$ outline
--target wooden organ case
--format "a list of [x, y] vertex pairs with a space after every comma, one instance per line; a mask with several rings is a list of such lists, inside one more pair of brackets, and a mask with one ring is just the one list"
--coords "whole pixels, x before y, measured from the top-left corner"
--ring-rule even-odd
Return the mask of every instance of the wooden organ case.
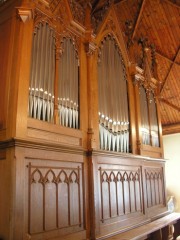
[[143, 58], [138, 62], [130, 53], [131, 49], [127, 50], [119, 24], [112, 4], [103, 19], [91, 18], [91, 7], [88, 3], [83, 7], [75, 1], [61, 0], [35, 0], [19, 1], [8, 0], [0, 2], [0, 50], [1, 54], [0, 123], [0, 178], [1, 182], [0, 195], [0, 237], [4, 240], [39, 239], [103, 239], [116, 233], [136, 227], [165, 214], [167, 210], [164, 165], [160, 118], [158, 108], [158, 101], [156, 97], [158, 90], [158, 80], [151, 70], [151, 59], [143, 41], [139, 41]]

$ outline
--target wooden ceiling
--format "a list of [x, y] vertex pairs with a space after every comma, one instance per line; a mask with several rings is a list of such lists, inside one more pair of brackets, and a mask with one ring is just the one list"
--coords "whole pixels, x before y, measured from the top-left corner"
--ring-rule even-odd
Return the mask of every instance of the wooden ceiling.
[[[121, 29], [124, 34], [125, 41], [131, 40], [132, 42], [136, 42], [141, 38], [147, 38], [149, 43], [150, 44], [154, 44], [156, 49], [156, 56], [158, 76], [161, 86], [160, 94], [159, 94], [161, 118], [163, 127], [163, 134], [175, 133], [180, 132], [180, 0], [116, 0], [112, 1], [98, 0], [92, 0], [91, 2], [93, 14], [102, 10], [105, 5], [110, 6], [112, 2], [114, 2], [116, 11]], [[127, 27], [125, 22], [131, 22], [132, 28], [130, 36], [130, 40], [126, 35]], [[83, 5], [86, 1], [79, 0], [78, 2]]]

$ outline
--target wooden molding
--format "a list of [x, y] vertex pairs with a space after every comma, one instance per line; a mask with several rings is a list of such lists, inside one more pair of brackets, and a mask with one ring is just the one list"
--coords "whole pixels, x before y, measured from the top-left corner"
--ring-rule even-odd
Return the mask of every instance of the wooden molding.
[[42, 150], [46, 150], [58, 152], [71, 153], [84, 155], [84, 151], [81, 147], [67, 146], [53, 143], [49, 143], [44, 141], [34, 140], [30, 140], [18, 138], [13, 138], [11, 139], [10, 139], [3, 141], [0, 142], [0, 150], [1, 150], [14, 147], [20, 147], [36, 149]]
[[28, 8], [20, 7], [17, 8], [17, 13], [20, 18], [21, 19], [23, 23], [25, 23], [33, 18], [33, 13], [32, 9]]

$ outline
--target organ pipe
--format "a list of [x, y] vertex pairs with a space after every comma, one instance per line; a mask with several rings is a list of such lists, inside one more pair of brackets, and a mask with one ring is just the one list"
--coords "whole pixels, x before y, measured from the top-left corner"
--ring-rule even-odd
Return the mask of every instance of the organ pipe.
[[59, 119], [61, 125], [64, 126], [72, 128], [79, 128], [79, 95], [79, 62], [77, 52], [75, 48], [75, 46], [73, 42], [70, 38], [64, 38], [62, 43], [62, 47], [63, 51], [61, 59], [59, 63], [59, 70], [58, 99]]
[[159, 129], [158, 124], [157, 109], [155, 99], [153, 93], [150, 93], [150, 114], [151, 112], [150, 116], [151, 130], [152, 146], [159, 147]]
[[158, 126], [157, 109], [153, 93], [151, 92], [147, 95], [149, 95], [149, 98], [147, 96], [145, 88], [142, 85], [140, 88], [140, 98], [141, 118], [141, 127], [142, 139], [142, 143], [146, 145], [151, 145], [157, 147], [159, 147], [159, 130]]
[[29, 116], [37, 119], [46, 121], [51, 122], [53, 121], [54, 107], [54, 85], [55, 53], [55, 46], [54, 33], [53, 29], [51, 29], [47, 23], [39, 23], [39, 25], [35, 27], [33, 42], [32, 52], [31, 71], [30, 81], [29, 94]]
[[119, 49], [113, 38], [111, 36], [107, 36], [103, 41], [99, 49], [98, 74], [99, 101], [99, 114], [100, 148], [106, 150], [121, 152], [129, 152], [129, 120], [128, 107], [127, 84], [126, 77], [125, 68], [121, 54]]
[[142, 143], [146, 145], [150, 145], [150, 132], [149, 121], [148, 104], [147, 97], [145, 88], [142, 86], [140, 86], [140, 101], [141, 117], [141, 129], [142, 139]]

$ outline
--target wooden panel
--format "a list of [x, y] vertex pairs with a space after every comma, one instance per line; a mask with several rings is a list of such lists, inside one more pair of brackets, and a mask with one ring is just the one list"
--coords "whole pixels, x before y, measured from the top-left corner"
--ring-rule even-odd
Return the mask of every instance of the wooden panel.
[[78, 231], [83, 230], [84, 225], [83, 204], [83, 165], [79, 163], [73, 163], [45, 161], [40, 161], [31, 159], [26, 161], [28, 162], [27, 183], [26, 181], [28, 194], [27, 193], [28, 211], [28, 233], [31, 237], [31, 239], [40, 239], [40, 236], [46, 237], [46, 234], [48, 237], [51, 230], [51, 236], [57, 236], [65, 232], [70, 233]]
[[99, 169], [99, 176], [101, 192], [101, 219], [102, 223], [111, 218], [112, 218], [132, 213], [137, 212], [142, 212], [142, 197], [141, 193], [142, 189], [141, 182], [141, 171], [140, 167], [126, 167], [122, 165], [108, 166], [100, 164]]
[[150, 167], [145, 169], [146, 184], [147, 200], [147, 207], [149, 208], [160, 204], [163, 205], [165, 200], [164, 197], [164, 184], [163, 169], [161, 168], [152, 168]]
[[42, 121], [30, 118], [28, 118], [28, 126], [27, 133], [28, 137], [49, 141], [56, 143], [68, 144], [77, 146], [81, 146], [82, 144], [82, 132], [79, 130], [68, 128], [58, 125], [56, 125]]
[[94, 217], [96, 227], [95, 228], [94, 237], [100, 237], [109, 235], [107, 234], [112, 234], [117, 231], [121, 232], [128, 228], [134, 227], [138, 225], [141, 225], [151, 218], [161, 214], [166, 211], [165, 200], [164, 166], [164, 162], [158, 160], [150, 161], [152, 160], [146, 161], [146, 158], [137, 158], [129, 154], [128, 156], [124, 155], [109, 153], [104, 154], [98, 151], [98, 152], [93, 153], [92, 157], [93, 169], [93, 189], [95, 214]]

